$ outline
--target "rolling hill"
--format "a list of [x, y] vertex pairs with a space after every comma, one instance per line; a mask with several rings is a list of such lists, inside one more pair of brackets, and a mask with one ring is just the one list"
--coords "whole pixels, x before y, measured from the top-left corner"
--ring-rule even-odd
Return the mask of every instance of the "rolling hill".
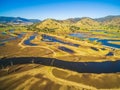
[[10, 17], [0, 16], [0, 23], [3, 24], [28, 24], [26, 25], [36, 23], [41, 21], [37, 19], [29, 19], [18, 17]]
[[36, 25], [36, 29], [37, 28], [44, 31], [49, 32], [49, 31], [52, 32], [56, 32], [57, 33], [61, 32], [65, 33], [69, 32], [69, 24], [65, 22], [56, 20], [54, 19], [47, 19], [43, 21]]
[[119, 30], [120, 28], [120, 15], [116, 15], [118, 16], [108, 16], [100, 18], [95, 19], [93, 18], [86, 17], [78, 18], [71, 18], [63, 20], [50, 19], [46, 19], [42, 21], [41, 21], [37, 19], [29, 19], [18, 17], [8, 17], [0, 16], [0, 24], [13, 24], [17, 25], [19, 24], [26, 25], [30, 25], [36, 23], [38, 24], [33, 25], [37, 28], [43, 30], [43, 29], [48, 31], [48, 29], [53, 31], [56, 32], [69, 32], [71, 28], [72, 25], [72, 29], [74, 26], [76, 30], [76, 27], [78, 27], [83, 30], [100, 29]]
[[86, 18], [88, 17], [84, 18], [83, 18], [79, 20], [79, 21], [75, 23], [75, 26], [77, 26], [84, 29], [91, 29], [99, 27], [100, 23], [90, 18]]

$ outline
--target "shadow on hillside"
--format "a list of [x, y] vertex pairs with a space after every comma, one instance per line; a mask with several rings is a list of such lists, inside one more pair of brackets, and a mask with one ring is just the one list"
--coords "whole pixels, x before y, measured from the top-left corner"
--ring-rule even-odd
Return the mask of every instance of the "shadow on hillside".
[[72, 70], [72, 71], [76, 71], [82, 73], [113, 73], [120, 72], [120, 62], [119, 60], [115, 61], [98, 62], [72, 62], [64, 61], [53, 58], [36, 57], [35, 57], [17, 57], [13, 58], [4, 58], [0, 59], [0, 68], [13, 65], [22, 64], [31, 64], [29, 63], [40, 64], [50, 66], [52, 66], [60, 68]]

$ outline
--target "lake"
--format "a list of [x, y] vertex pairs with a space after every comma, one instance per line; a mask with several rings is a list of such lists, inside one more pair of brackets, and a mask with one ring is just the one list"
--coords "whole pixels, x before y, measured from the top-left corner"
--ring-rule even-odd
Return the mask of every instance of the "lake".
[[13, 36], [7, 39], [0, 40], [0, 46], [4, 46], [6, 42], [8, 42], [12, 40], [16, 40], [17, 39], [22, 38], [22, 36], [26, 33], [23, 32], [19, 34], [17, 34], [17, 37], [13, 37]]
[[112, 48], [116, 48], [120, 49], [120, 45], [109, 43], [111, 40], [111, 42], [114, 41], [120, 42], [120, 40], [107, 39], [93, 38], [94, 37], [89, 38], [88, 39], [87, 34], [77, 33], [73, 33], [69, 35], [75, 37], [85, 40], [83, 39], [87, 39], [91, 41], [96, 41], [102, 43], [102, 45], [107, 46]]

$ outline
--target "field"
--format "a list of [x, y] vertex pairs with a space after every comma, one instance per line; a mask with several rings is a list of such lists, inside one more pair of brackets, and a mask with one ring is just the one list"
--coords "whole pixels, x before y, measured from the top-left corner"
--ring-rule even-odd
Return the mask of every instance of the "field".
[[[24, 31], [16, 31], [12, 32], [8, 31], [4, 31], [5, 34], [2, 34], [2, 30], [0, 33], [1, 40], [6, 39], [13, 37], [16, 39], [6, 41], [5, 40], [4, 45], [0, 46], [0, 57], [2, 62], [2, 59], [17, 58], [21, 58], [38, 57], [41, 61], [42, 62], [38, 64], [34, 59], [32, 61], [30, 60], [29, 64], [21, 63], [23, 64], [13, 64], [16, 62], [11, 62], [6, 65], [1, 63], [0, 76], [0, 89], [3, 90], [56, 90], [87, 90], [108, 89], [112, 89], [112, 90], [120, 88], [119, 81], [120, 83], [120, 74], [118, 73], [83, 73], [77, 72], [74, 70], [70, 70], [70, 69], [63, 66], [55, 65], [57, 61], [73, 62], [99, 62], [97, 63], [108, 61], [118, 61], [120, 58], [120, 50], [107, 47], [104, 46], [99, 43], [95, 42], [91, 42], [88, 40], [81, 40], [76, 38], [63, 36], [59, 35], [42, 32]], [[94, 35], [98, 37], [104, 38], [107, 36], [102, 36], [94, 33]], [[25, 33], [20, 38], [16, 38], [23, 32]], [[53, 38], [50, 40], [55, 40], [50, 42], [49, 38]], [[30, 39], [31, 36], [35, 36], [33, 37]], [[82, 32], [82, 33], [86, 33], [86, 32]], [[89, 33], [87, 32], [90, 35], [90, 31]], [[116, 42], [113, 43], [116, 44]], [[45, 37], [50, 37], [48, 38]], [[75, 66], [70, 66], [73, 67]]]
[[120, 0], [0, 0], [0, 90], [120, 90]]

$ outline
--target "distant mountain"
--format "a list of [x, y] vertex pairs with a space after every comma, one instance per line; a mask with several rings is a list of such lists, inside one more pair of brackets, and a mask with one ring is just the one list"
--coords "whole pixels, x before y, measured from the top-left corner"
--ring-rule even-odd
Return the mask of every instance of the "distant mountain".
[[67, 20], [74, 23], [79, 21], [81, 18], [68, 18], [70, 19], [65, 19]]
[[36, 23], [37, 23], [42, 21], [38, 19], [27, 19], [31, 22]]
[[115, 15], [117, 16], [111, 15], [109, 16], [108, 16], [100, 18], [95, 18], [97, 19], [87, 17], [77, 18], [72, 18], [66, 19], [73, 24], [73, 25], [81, 28], [82, 29], [99, 29], [99, 28], [104, 26], [110, 29], [120, 29], [120, 15]]
[[66, 19], [68, 20], [57, 20], [57, 22], [58, 22], [65, 25], [70, 25], [74, 23], [75, 22], [71, 22], [73, 21]]
[[7, 24], [31, 24], [36, 23], [41, 21], [37, 19], [29, 19], [18, 17], [10, 17], [0, 16], [0, 23]]
[[116, 15], [118, 16], [108, 16], [101, 18], [96, 19], [96, 21], [101, 22], [101, 25], [108, 27], [111, 29], [118, 29], [119, 31], [120, 27], [120, 15]]
[[77, 18], [71, 18], [64, 20], [63, 20], [47, 19], [36, 25], [37, 28], [41, 29], [45, 29], [45, 28], [49, 29], [60, 30], [68, 30], [74, 27], [74, 29], [79, 28], [85, 30], [90, 29], [88, 30], [95, 29], [115, 29], [113, 30], [117, 29], [116, 30], [120, 29], [120, 15], [118, 16], [109, 16], [101, 18], [95, 19], [87, 17]]
[[17, 25], [15, 24], [20, 25], [30, 25], [34, 23], [37, 23], [33, 25], [35, 27], [42, 30], [43, 29], [47, 31], [48, 29], [51, 30], [57, 31], [61, 31], [63, 30], [67, 32], [67, 31], [71, 29], [71, 28], [75, 30], [76, 28], [79, 29], [77, 28], [84, 29], [107, 29], [112, 30], [110, 29], [116, 30], [114, 29], [119, 30], [120, 28], [120, 15], [114, 16], [110, 15], [112, 16], [108, 16], [100, 18], [95, 19], [87, 17], [77, 18], [71, 18], [63, 20], [50, 19], [46, 19], [42, 21], [41, 21], [37, 19], [29, 19], [18, 17], [8, 17], [0, 16], [0, 24], [13, 24]]
[[117, 17], [110, 20], [107, 20], [102, 23], [103, 26], [106, 26], [112, 29], [120, 30], [120, 18]]
[[76, 18], [71, 18], [65, 19], [70, 21], [74, 23], [75, 23], [79, 21], [84, 18], [91, 18], [89, 17], [83, 17], [79, 18], [80, 17]]
[[120, 18], [120, 15], [115, 15], [117, 16], [111, 15], [108, 16], [100, 18], [96, 18], [95, 20], [100, 22], [109, 21], [115, 18]]

